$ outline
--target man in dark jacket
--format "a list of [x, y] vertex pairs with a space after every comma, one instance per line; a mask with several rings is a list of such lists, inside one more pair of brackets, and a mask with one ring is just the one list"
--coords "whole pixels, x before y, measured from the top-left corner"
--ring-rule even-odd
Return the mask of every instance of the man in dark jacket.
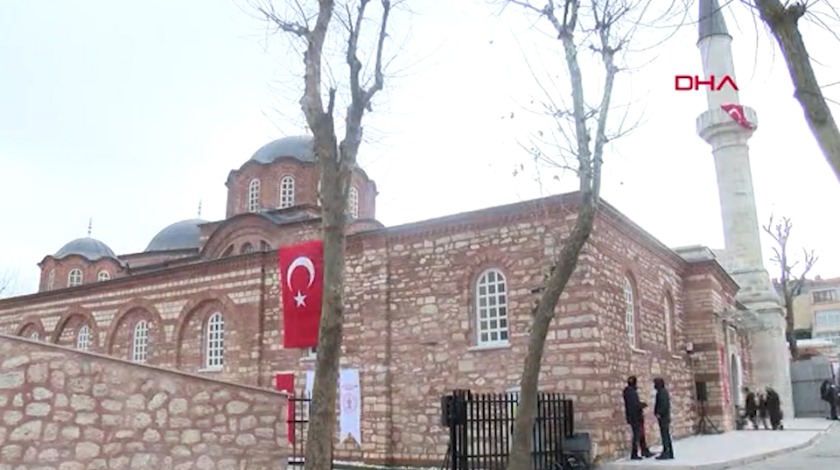
[[639, 397], [637, 389], [637, 378], [634, 376], [630, 376], [627, 381], [627, 386], [624, 388], [623, 395], [626, 422], [630, 425], [632, 433], [631, 456], [631, 460], [641, 460], [643, 457], [639, 455], [641, 443], [643, 416], [643, 405]]
[[766, 403], [768, 416], [770, 420], [770, 425], [773, 430], [782, 430], [783, 428], [782, 422], [783, 416], [781, 408], [781, 404], [780, 397], [776, 391], [772, 387], [768, 386], [766, 389]]
[[745, 396], [745, 417], [752, 425], [754, 430], [758, 430], [758, 404], [755, 393], [751, 391], [748, 387], [744, 387], [743, 392]]
[[654, 378], [654, 387], [656, 390], [656, 395], [654, 409], [654, 413], [658, 421], [663, 447], [662, 453], [655, 459], [660, 460], [670, 460], [674, 458], [670, 429], [671, 415], [671, 406], [669, 393], [662, 378]]
[[838, 420], [837, 406], [838, 404], [838, 393], [837, 389], [831, 381], [825, 380], [822, 384], [820, 391], [821, 399], [827, 402], [830, 407], [830, 415], [827, 419], [834, 420]]

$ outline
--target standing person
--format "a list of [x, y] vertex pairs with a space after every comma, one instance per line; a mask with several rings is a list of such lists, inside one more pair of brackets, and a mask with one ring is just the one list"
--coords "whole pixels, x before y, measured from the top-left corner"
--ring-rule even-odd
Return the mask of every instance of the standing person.
[[759, 417], [763, 427], [765, 430], [769, 429], [767, 420], [768, 416], [768, 410], [766, 396], [763, 394], [758, 394], [758, 407]]
[[834, 420], [838, 420], [837, 406], [838, 404], [838, 390], [831, 381], [825, 380], [822, 384], [820, 389], [821, 399], [827, 402], [830, 407], [830, 416], [826, 419]]
[[630, 424], [632, 435], [630, 460], [640, 460], [644, 458], [639, 455], [641, 443], [643, 419], [643, 405], [639, 398], [637, 387], [637, 379], [634, 375], [627, 378], [627, 385], [624, 389], [623, 396], [625, 411], [625, 418], [628, 425]]
[[781, 403], [779, 395], [772, 387], [768, 386], [766, 389], [767, 397], [766, 399], [767, 411], [771, 427], [774, 430], [779, 430], [783, 429], [782, 422], [782, 417]]
[[644, 412], [648, 405], [644, 402], [640, 402], [642, 410], [643, 410], [641, 419], [640, 430], [640, 448], [642, 457], [647, 458], [653, 457], [653, 454], [650, 449], [647, 443], [646, 434]]
[[758, 405], [755, 393], [751, 391], [748, 387], [744, 387], [743, 391], [745, 395], [745, 416], [752, 425], [754, 430], [758, 430], [757, 414], [758, 416]]
[[654, 408], [654, 412], [659, 424], [663, 448], [662, 453], [655, 459], [660, 460], [670, 460], [674, 458], [672, 442], [670, 430], [671, 414], [671, 406], [669, 393], [662, 378], [654, 378], [654, 387], [656, 390], [656, 395]]

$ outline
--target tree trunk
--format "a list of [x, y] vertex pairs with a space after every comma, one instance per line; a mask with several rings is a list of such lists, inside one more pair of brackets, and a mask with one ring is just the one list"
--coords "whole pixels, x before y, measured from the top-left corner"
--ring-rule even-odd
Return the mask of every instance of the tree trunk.
[[804, 112], [806, 121], [820, 148], [835, 174], [840, 181], [840, 131], [823, 94], [811, 64], [809, 55], [798, 27], [798, 21], [805, 12], [805, 7], [795, 5], [785, 8], [779, 0], [755, 0], [755, 4], [763, 21], [771, 30], [780, 47], [786, 62], [795, 90], [794, 96], [799, 102]]
[[577, 218], [572, 233], [565, 242], [555, 269], [546, 282], [545, 289], [534, 314], [520, 387], [518, 413], [514, 427], [513, 441], [508, 470], [529, 470], [531, 466], [530, 459], [532, 444], [532, 431], [537, 403], [538, 382], [547, 334], [560, 297], [576, 267], [579, 256], [592, 231], [598, 201], [589, 193], [582, 193]]
[[791, 356], [791, 360], [796, 361], [798, 358], [798, 348], [795, 333], [795, 319], [792, 293], [787, 293], [787, 286], [783, 286], [786, 290], [785, 295], [786, 331], [787, 339]]

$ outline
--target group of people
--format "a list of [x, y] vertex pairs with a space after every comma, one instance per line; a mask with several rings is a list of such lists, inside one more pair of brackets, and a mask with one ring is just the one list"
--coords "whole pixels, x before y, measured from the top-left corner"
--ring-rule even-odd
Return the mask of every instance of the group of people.
[[821, 399], [829, 404], [830, 412], [828, 419], [833, 420], [838, 420], [838, 414], [837, 409], [840, 402], [840, 390], [831, 380], [825, 380], [822, 384], [820, 390]]
[[[632, 447], [631, 460], [638, 460], [654, 456], [647, 444], [645, 435], [644, 412], [648, 405], [640, 399], [637, 386], [637, 380], [636, 376], [629, 376], [623, 395], [626, 421], [630, 425], [632, 433]], [[663, 448], [662, 452], [655, 458], [659, 460], [670, 460], [674, 458], [670, 429], [671, 419], [671, 405], [669, 393], [662, 378], [655, 378], [653, 382], [656, 393], [654, 407], [654, 414], [658, 422]]]
[[[752, 424], [753, 429], [759, 429], [759, 420], [765, 429], [782, 430], [783, 428], [782, 420], [783, 416], [780, 397], [774, 388], [767, 386], [764, 393], [756, 394], [747, 387], [743, 388], [745, 399], [744, 414], [744, 418]], [[770, 424], [768, 427], [768, 418]]]

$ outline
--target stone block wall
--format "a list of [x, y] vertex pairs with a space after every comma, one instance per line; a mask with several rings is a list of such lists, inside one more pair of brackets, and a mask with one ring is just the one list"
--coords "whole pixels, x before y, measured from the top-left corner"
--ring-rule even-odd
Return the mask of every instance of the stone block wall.
[[0, 334], [0, 469], [82, 470], [86, 469], [237, 470], [285, 469], [289, 451], [286, 435], [285, 395], [255, 388], [217, 381], [12, 337]]

